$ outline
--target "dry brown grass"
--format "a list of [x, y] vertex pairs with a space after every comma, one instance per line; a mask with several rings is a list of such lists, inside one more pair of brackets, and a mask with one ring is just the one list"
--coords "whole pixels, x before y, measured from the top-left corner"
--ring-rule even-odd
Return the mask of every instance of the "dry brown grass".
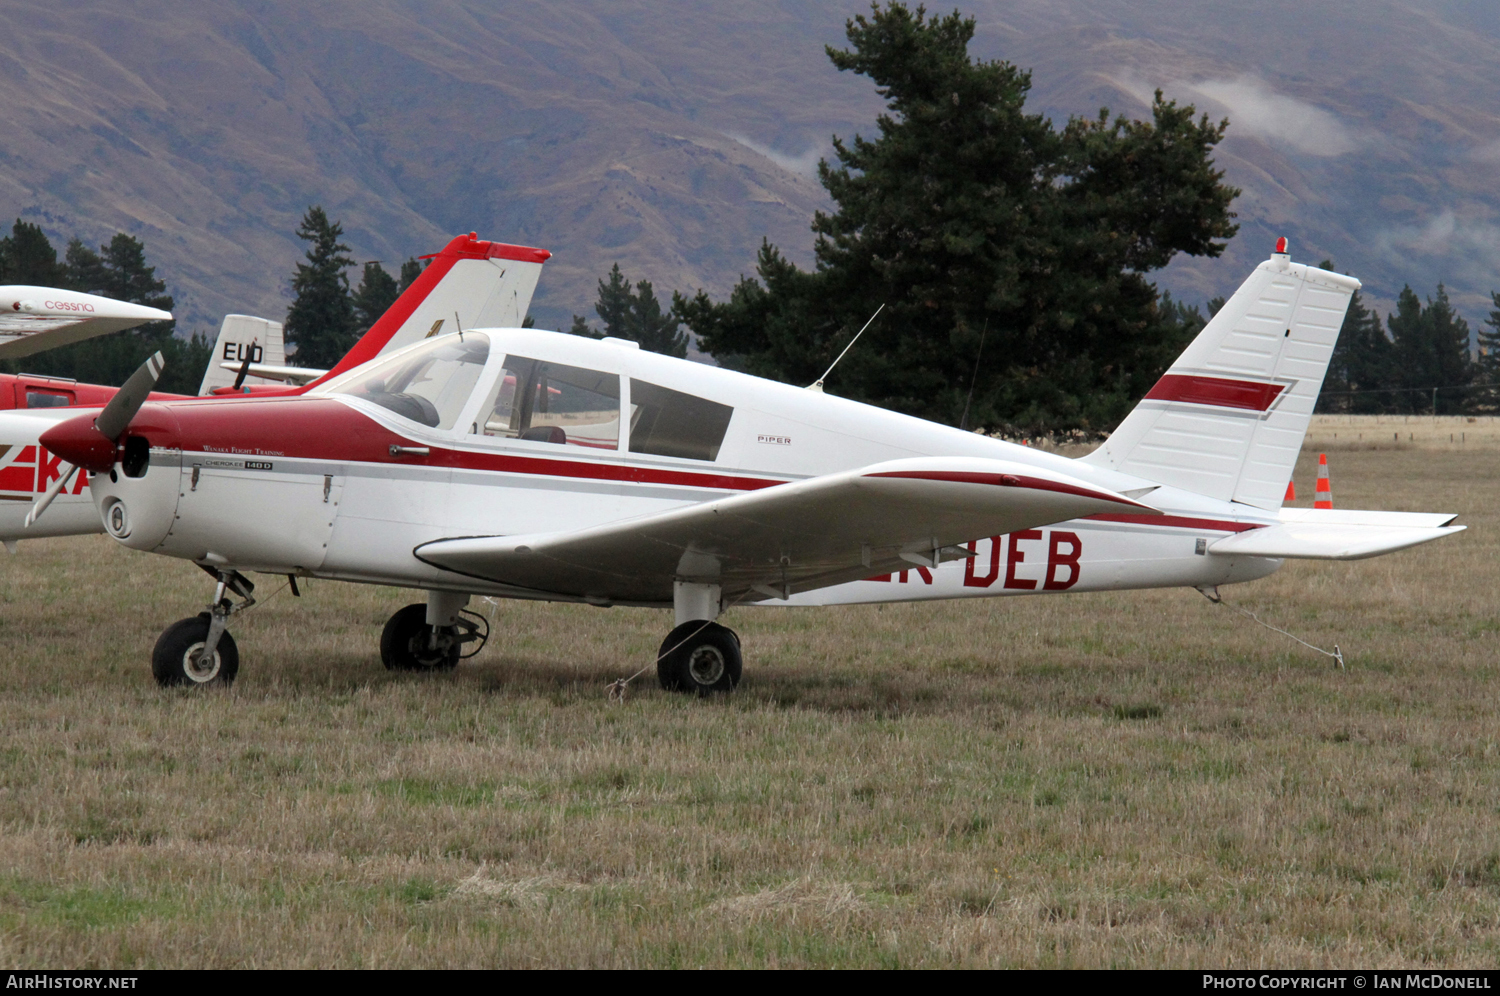
[[1410, 444], [1376, 451], [1358, 442], [1329, 452], [1339, 505], [1461, 511], [1471, 531], [1432, 547], [1353, 565], [1299, 564], [1226, 595], [1314, 642], [1345, 647], [1347, 672], [1187, 590], [830, 610], [734, 610], [749, 658], [741, 691], [726, 700], [689, 702], [639, 681], [624, 706], [606, 702], [605, 683], [647, 661], [669, 624], [665, 613], [509, 603], [498, 609], [496, 640], [451, 676], [388, 675], [374, 650], [380, 626], [404, 593], [313, 582], [299, 602], [283, 591], [236, 625], [244, 669], [232, 692], [203, 695], [158, 691], [145, 664], [158, 630], [206, 600], [208, 580], [192, 566], [124, 551], [101, 537], [29, 545], [4, 560], [0, 628], [0, 963], [17, 966], [1041, 965], [1138, 966], [1493, 965], [1500, 953], [1500, 752], [1497, 748], [1497, 462], [1493, 451]]

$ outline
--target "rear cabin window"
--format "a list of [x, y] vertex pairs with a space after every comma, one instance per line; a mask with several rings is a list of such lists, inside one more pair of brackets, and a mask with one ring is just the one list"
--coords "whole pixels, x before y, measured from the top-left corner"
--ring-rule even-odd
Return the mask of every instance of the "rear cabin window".
[[630, 452], [709, 461], [716, 459], [733, 413], [733, 408], [695, 396], [638, 380], [631, 379], [631, 415]]
[[27, 389], [25, 400], [25, 407], [29, 409], [60, 407], [74, 405], [74, 399], [71, 394], [59, 392]]
[[484, 435], [597, 449], [617, 450], [620, 430], [619, 375], [518, 356], [507, 356], [489, 404], [482, 410], [488, 412], [479, 428]]

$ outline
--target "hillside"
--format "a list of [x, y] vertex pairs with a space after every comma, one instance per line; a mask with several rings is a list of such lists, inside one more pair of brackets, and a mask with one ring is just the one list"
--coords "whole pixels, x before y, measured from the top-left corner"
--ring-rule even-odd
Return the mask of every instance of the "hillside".
[[[761, 0], [729, 8], [579, 1], [553, 4], [336, 0], [312, 6], [269, 0], [203, 5], [147, 0], [124, 7], [15, 0], [0, 45], [0, 115], [8, 138], [0, 155], [0, 207], [38, 221], [52, 234], [102, 240], [118, 228], [143, 238], [191, 327], [207, 326], [230, 309], [280, 317], [299, 245], [291, 234], [306, 205], [319, 202], [344, 223], [357, 258], [397, 262], [464, 230], [553, 250], [534, 308], [542, 324], [559, 324], [592, 305], [595, 280], [614, 262], [663, 288], [728, 290], [766, 236], [804, 263], [810, 260], [809, 218], [826, 202], [812, 170], [830, 135], [871, 130], [880, 103], [865, 81], [834, 72], [821, 46], [842, 41], [842, 20], [864, 4]], [[1035, 68], [1035, 105], [1058, 117], [1110, 108], [1139, 115], [1155, 86], [1233, 122], [1219, 160], [1245, 193], [1237, 205], [1244, 226], [1226, 261], [1177, 263], [1163, 284], [1195, 301], [1232, 289], [1278, 233], [1291, 236], [1297, 259], [1332, 257], [1387, 302], [1405, 281], [1427, 293], [1442, 278], [1473, 320], [1500, 279], [1494, 272], [1500, 109], [1500, 17], [1479, 3], [1266, 3], [1231, 9], [1202, 0], [1174, 4], [1170, 20], [1144, 0], [975, 2], [963, 6], [980, 19], [976, 51]]]

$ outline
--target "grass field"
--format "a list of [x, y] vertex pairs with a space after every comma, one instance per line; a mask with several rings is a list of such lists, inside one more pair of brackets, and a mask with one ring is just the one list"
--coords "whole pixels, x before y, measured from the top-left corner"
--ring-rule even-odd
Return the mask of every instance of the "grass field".
[[146, 661], [159, 629], [207, 601], [210, 581], [191, 565], [124, 551], [103, 537], [27, 543], [0, 565], [0, 962], [8, 966], [1493, 966], [1500, 957], [1500, 715], [1497, 705], [1500, 429], [1464, 422], [1465, 443], [1448, 443], [1449, 427], [1320, 421], [1296, 475], [1302, 505], [1310, 501], [1317, 450], [1328, 451], [1339, 506], [1460, 512], [1471, 531], [1433, 546], [1353, 565], [1297, 564], [1225, 596], [1319, 645], [1342, 645], [1347, 671], [1188, 590], [822, 610], [734, 609], [726, 620], [745, 640], [746, 680], [733, 697], [700, 703], [661, 692], [643, 675], [622, 705], [606, 701], [605, 684], [648, 661], [670, 623], [666, 612], [502, 603], [490, 647], [449, 676], [392, 675], [381, 669], [375, 644], [386, 616], [413, 598], [403, 592], [312, 582], [298, 601], [283, 591], [236, 623], [243, 668], [232, 691], [198, 695], [157, 690]]

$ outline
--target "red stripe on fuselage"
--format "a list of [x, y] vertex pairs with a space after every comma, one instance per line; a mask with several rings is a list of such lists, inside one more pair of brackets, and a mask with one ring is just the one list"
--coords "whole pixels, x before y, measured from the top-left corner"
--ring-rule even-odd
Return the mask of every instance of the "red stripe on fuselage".
[[1172, 374], [1162, 376], [1144, 398], [1148, 400], [1190, 403], [1252, 411], [1266, 411], [1284, 389], [1284, 385], [1205, 376]]
[[[389, 447], [431, 445], [395, 432], [338, 400], [322, 397], [280, 399], [204, 399], [171, 403], [146, 403], [132, 421], [129, 433], [146, 437], [153, 446], [187, 451], [251, 457], [282, 457], [403, 466], [415, 466], [592, 480], [603, 480], [746, 492], [788, 483], [785, 479], [769, 479], [573, 459], [431, 447], [429, 454], [392, 456]], [[1094, 521], [1231, 532], [1262, 528], [1262, 524], [1155, 514], [1103, 513], [1084, 517]], [[995, 484], [1001, 475], [952, 473], [900, 472], [884, 475]], [[1023, 486], [1038, 486], [1096, 497], [1100, 495], [1025, 475], [1015, 475]]]
[[[251, 457], [285, 457], [393, 465], [475, 470], [545, 476], [671, 485], [719, 490], [752, 491], [781, 484], [787, 481], [576, 460], [559, 457], [493, 453], [438, 447], [396, 433], [338, 400], [321, 397], [280, 400], [222, 399], [145, 405], [131, 423], [130, 434], [144, 436], [154, 446], [188, 451]], [[391, 456], [390, 446], [430, 446], [429, 454]]]

